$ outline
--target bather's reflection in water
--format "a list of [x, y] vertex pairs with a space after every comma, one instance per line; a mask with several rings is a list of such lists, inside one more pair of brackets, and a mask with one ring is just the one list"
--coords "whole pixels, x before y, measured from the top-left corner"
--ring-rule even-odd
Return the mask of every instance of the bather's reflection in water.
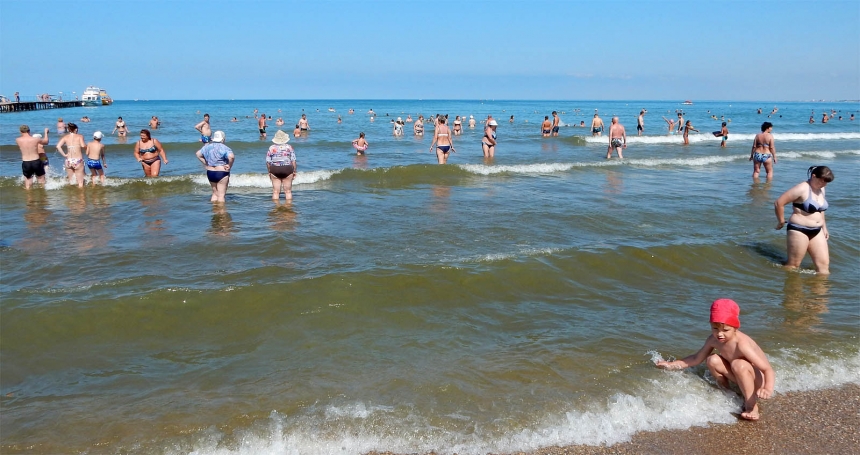
[[822, 323], [820, 315], [829, 312], [828, 308], [830, 288], [830, 283], [827, 275], [809, 275], [790, 271], [786, 276], [783, 292], [783, 307], [785, 311], [784, 325], [796, 328], [811, 329]]
[[754, 179], [753, 183], [751, 184], [747, 194], [754, 206], [760, 206], [765, 207], [772, 204], [773, 199], [770, 195], [770, 191], [772, 184], [769, 180], [762, 184], [758, 179]]
[[231, 216], [226, 208], [226, 204], [222, 202], [217, 202], [212, 204], [212, 212], [211, 225], [209, 232], [211, 235], [219, 237], [231, 237], [235, 231], [235, 225]]
[[430, 206], [430, 210], [435, 213], [447, 213], [449, 210], [451, 187], [442, 185], [434, 185], [432, 188], [433, 198]]
[[609, 194], [621, 194], [623, 191], [623, 185], [622, 174], [616, 171], [608, 170], [606, 173], [606, 184], [604, 187], [604, 193]]
[[51, 218], [54, 213], [46, 207], [49, 205], [47, 193], [39, 187], [26, 192], [26, 210], [23, 216], [26, 223], [27, 228], [22, 238], [16, 244], [17, 248], [32, 254], [39, 254], [47, 252], [51, 248], [53, 239], [57, 234], [54, 230], [55, 224]]
[[273, 230], [283, 232], [290, 231], [294, 231], [297, 225], [297, 212], [294, 210], [292, 201], [273, 201], [274, 205], [273, 209], [268, 214], [268, 219]]

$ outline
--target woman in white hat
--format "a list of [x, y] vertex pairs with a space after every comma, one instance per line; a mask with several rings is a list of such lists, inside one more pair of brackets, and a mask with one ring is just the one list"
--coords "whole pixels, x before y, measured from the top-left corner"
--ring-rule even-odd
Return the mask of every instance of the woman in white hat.
[[496, 135], [497, 123], [495, 119], [490, 119], [487, 123], [482, 141], [482, 146], [483, 154], [485, 158], [492, 158], [494, 157], [496, 142]]
[[403, 126], [404, 124], [401, 117], [397, 117], [396, 121], [394, 122], [393, 131], [394, 136], [402, 136], [403, 134]]
[[287, 144], [290, 139], [289, 135], [279, 130], [272, 139], [273, 145], [268, 150], [266, 157], [266, 162], [269, 175], [273, 187], [272, 200], [279, 200], [281, 191], [283, 191], [286, 200], [292, 200], [292, 195], [291, 190], [292, 182], [295, 177], [297, 168], [296, 163], [296, 157], [293, 148]]
[[212, 188], [212, 193], [211, 202], [225, 202], [226, 191], [229, 183], [230, 171], [235, 158], [231, 149], [224, 144], [225, 140], [225, 133], [222, 131], [216, 131], [211, 137], [211, 142], [207, 143], [196, 154], [197, 157], [206, 168], [207, 172], [207, 177]]

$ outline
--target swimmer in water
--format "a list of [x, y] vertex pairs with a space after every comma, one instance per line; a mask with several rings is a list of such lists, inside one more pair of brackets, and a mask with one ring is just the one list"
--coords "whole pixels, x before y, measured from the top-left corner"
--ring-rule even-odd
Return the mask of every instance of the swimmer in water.
[[365, 138], [365, 133], [361, 132], [358, 138], [352, 141], [353, 146], [356, 151], [356, 155], [364, 155], [369, 145]]
[[770, 181], [773, 176], [773, 165], [777, 163], [774, 139], [772, 133], [773, 125], [769, 122], [764, 122], [761, 127], [761, 132], [755, 136], [749, 160], [754, 162], [754, 170], [752, 176], [756, 180], [759, 176], [761, 166], [764, 165], [767, 180]]
[[[85, 175], [83, 153], [86, 145], [82, 135], [78, 134], [78, 126], [70, 122], [67, 126], [69, 133], [60, 140], [56, 146], [58, 151], [65, 159], [65, 166], [70, 185], [76, 185], [80, 188], [83, 188]], [[65, 144], [66, 152], [62, 151]]]
[[452, 134], [446, 123], [447, 119], [444, 117], [439, 117], [438, 123], [434, 130], [434, 136], [430, 146], [430, 151], [432, 151], [435, 144], [438, 164], [446, 164], [450, 152], [455, 152], [452, 140]]

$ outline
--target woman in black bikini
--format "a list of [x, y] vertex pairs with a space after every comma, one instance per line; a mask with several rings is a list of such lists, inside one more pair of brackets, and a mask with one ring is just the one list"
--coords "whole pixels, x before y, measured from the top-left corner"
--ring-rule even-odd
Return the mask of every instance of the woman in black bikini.
[[[832, 172], [827, 166], [813, 166], [808, 169], [808, 180], [797, 185], [782, 194], [775, 203], [775, 213], [778, 220], [777, 231], [787, 224], [787, 252], [788, 258], [785, 265], [789, 268], [795, 268], [799, 267], [807, 251], [814, 262], [817, 274], [829, 274], [829, 251], [827, 242], [829, 238], [824, 212], [828, 208], [824, 187], [835, 178]], [[793, 213], [786, 224], [784, 213], [784, 206], [790, 202], [793, 206]]]
[[138, 162], [141, 163], [145, 177], [158, 177], [162, 163], [168, 164], [165, 152], [160, 142], [156, 139], [152, 138], [149, 130], [143, 129], [140, 133], [140, 140], [135, 143], [134, 154]]

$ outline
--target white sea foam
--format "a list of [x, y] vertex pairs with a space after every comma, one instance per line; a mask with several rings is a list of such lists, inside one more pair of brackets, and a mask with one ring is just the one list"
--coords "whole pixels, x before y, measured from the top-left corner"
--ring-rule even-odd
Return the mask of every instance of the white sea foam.
[[[773, 133], [774, 138], [777, 142], [782, 141], [810, 141], [833, 140], [860, 140], [860, 133], [852, 132], [843, 132], [839, 133]], [[680, 144], [683, 142], [682, 135], [678, 134], [671, 135], [649, 136], [643, 136], [627, 135], [627, 144]], [[721, 137], [716, 137], [711, 133], [697, 133], [688, 135], [690, 143], [713, 142], [717, 142], [721, 141]], [[729, 140], [733, 142], [742, 141], [751, 141], [755, 138], [755, 134], [747, 133], [740, 134], [730, 133]], [[604, 145], [608, 144], [608, 137], [605, 135], [600, 137], [582, 136], [587, 143]]]
[[[272, 184], [268, 174], [253, 174], [249, 173], [241, 174], [233, 173], [230, 177], [229, 187], [260, 188], [271, 188]], [[311, 184], [322, 181], [329, 180], [332, 176], [341, 172], [341, 170], [319, 170], [315, 171], [299, 172], [293, 182], [293, 185]], [[191, 176], [192, 181], [199, 185], [209, 186], [209, 182], [205, 174], [198, 174]]]
[[[641, 380], [636, 393], [617, 393], [608, 398], [558, 414], [548, 415], [527, 427], [501, 433], [456, 414], [447, 427], [463, 428], [455, 432], [438, 425], [439, 416], [432, 419], [413, 408], [377, 405], [359, 402], [337, 405], [309, 406], [302, 415], [286, 416], [276, 411], [252, 428], [240, 429], [228, 435], [212, 427], [198, 434], [191, 455], [260, 454], [358, 454], [388, 450], [398, 453], [457, 453], [462, 454], [509, 453], [559, 445], [610, 445], [628, 440], [637, 432], [688, 428], [716, 423], [729, 424], [737, 421], [730, 413], [739, 411], [742, 403], [738, 395], [720, 390], [691, 370], [681, 372], [655, 370], [651, 378]], [[776, 393], [820, 389], [852, 383], [860, 385], [860, 352], [842, 353], [824, 351], [812, 355], [795, 350], [782, 350], [770, 355], [771, 362], [777, 372]], [[169, 442], [163, 453], [187, 453]], [[658, 352], [649, 351], [652, 362], [663, 357]]]
[[471, 258], [464, 258], [453, 262], [496, 262], [514, 258], [518, 258], [534, 256], [544, 256], [552, 254], [559, 251], [563, 251], [563, 248], [526, 248], [515, 252], [505, 253], [499, 253], [483, 255]]
[[623, 162], [607, 160], [607, 161], [563, 163], [552, 163], [509, 165], [497, 165], [491, 166], [471, 164], [459, 164], [458, 167], [471, 173], [482, 175], [492, 175], [505, 173], [520, 174], [549, 174], [561, 172], [565, 172], [576, 167], [596, 167], [617, 166]]

